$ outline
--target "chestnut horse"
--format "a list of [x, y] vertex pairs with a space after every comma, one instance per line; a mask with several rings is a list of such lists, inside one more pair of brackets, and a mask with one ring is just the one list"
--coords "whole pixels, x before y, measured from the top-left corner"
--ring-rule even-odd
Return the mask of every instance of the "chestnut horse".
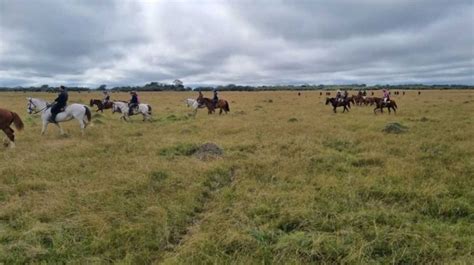
[[95, 104], [96, 105], [98, 109], [97, 108], [96, 112], [101, 111], [102, 113], [104, 109], [111, 109], [113, 105], [113, 102], [111, 101], [109, 101], [104, 105], [102, 100], [96, 99], [91, 99], [90, 101], [90, 105], [92, 108]]
[[347, 110], [348, 112], [350, 107], [351, 109], [350, 103], [352, 102], [354, 105], [354, 99], [350, 97], [347, 98], [341, 101], [339, 101], [335, 98], [326, 98], [326, 104], [327, 106], [330, 102], [333, 107], [333, 110], [335, 114], [336, 112], [336, 108], [342, 106], [343, 108], [343, 113]]
[[374, 109], [374, 114], [376, 114], [376, 110], [379, 109], [380, 109], [381, 113], [383, 113], [383, 109], [384, 107], [388, 109], [390, 115], [392, 109], [396, 115], [396, 109], [398, 108], [396, 103], [395, 100], [391, 99], [389, 101], [385, 102], [384, 101], [382, 98], [375, 97], [373, 98], [376, 105], [376, 106]]
[[222, 114], [223, 110], [226, 114], [231, 110], [227, 101], [222, 99], [219, 99], [215, 107], [212, 100], [208, 98], [204, 98], [201, 92], [199, 92], [199, 97], [197, 98], [197, 102], [201, 105], [202, 105], [206, 106], [208, 110], [208, 114], [211, 114], [215, 112], [215, 108], [219, 108], [220, 110], [219, 114]]
[[0, 129], [2, 129], [10, 140], [10, 146], [11, 148], [15, 147], [14, 137], [15, 139], [14, 130], [10, 127], [12, 123], [13, 123], [16, 129], [20, 131], [24, 128], [24, 125], [21, 119], [18, 115], [17, 113], [4, 109], [0, 109]]

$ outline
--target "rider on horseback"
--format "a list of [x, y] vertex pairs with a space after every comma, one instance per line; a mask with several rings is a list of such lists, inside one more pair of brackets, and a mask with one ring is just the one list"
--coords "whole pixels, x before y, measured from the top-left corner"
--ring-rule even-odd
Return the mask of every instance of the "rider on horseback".
[[338, 90], [336, 94], [336, 99], [338, 102], [342, 102], [343, 101], [342, 96], [342, 91], [340, 90]]
[[129, 109], [129, 113], [127, 114], [132, 115], [133, 113], [133, 109], [137, 108], [139, 106], [139, 102], [137, 94], [135, 91], [131, 91], [130, 93], [132, 96], [132, 97], [128, 105]]
[[217, 89], [213, 89], [213, 93], [214, 93], [212, 101], [214, 108], [215, 108], [218, 102], [218, 94]]
[[102, 102], [104, 106], [110, 101], [110, 96], [107, 91], [103, 91], [104, 97]]
[[50, 120], [51, 122], [56, 123], [56, 117], [59, 112], [61, 112], [62, 109], [65, 108], [68, 100], [68, 94], [64, 86], [61, 85], [59, 89], [61, 91], [60, 92], [57, 98], [54, 100], [55, 102], [51, 108], [51, 116]]
[[390, 94], [388, 90], [389, 89], [383, 89], [383, 100], [385, 104], [389, 102], [390, 100]]
[[345, 89], [343, 95], [343, 100], [347, 100], [348, 98], [348, 93], [347, 89]]

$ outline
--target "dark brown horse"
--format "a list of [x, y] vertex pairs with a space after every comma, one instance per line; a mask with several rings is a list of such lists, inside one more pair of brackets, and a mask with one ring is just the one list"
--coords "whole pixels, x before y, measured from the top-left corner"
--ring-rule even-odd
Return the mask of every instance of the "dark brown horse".
[[380, 109], [381, 113], [383, 113], [383, 108], [387, 108], [389, 112], [390, 115], [392, 109], [396, 115], [396, 110], [398, 107], [395, 101], [395, 100], [392, 99], [386, 102], [383, 102], [385, 101], [381, 98], [375, 97], [372, 99], [374, 99], [376, 106], [374, 109], [374, 114], [376, 114], [376, 110], [379, 109]]
[[330, 102], [333, 107], [333, 108], [334, 113], [338, 112], [336, 110], [337, 107], [343, 107], [343, 113], [347, 110], [348, 112], [350, 107], [350, 103], [354, 103], [354, 102], [353, 98], [349, 97], [351, 98], [347, 98], [341, 101], [340, 101], [335, 98], [326, 98], [326, 104], [327, 106]]
[[112, 108], [113, 104], [113, 102], [111, 101], [109, 101], [105, 104], [103, 104], [103, 101], [98, 99], [91, 99], [90, 101], [90, 105], [92, 108], [95, 104], [96, 105], [98, 109], [97, 108], [96, 112], [101, 111], [102, 113], [104, 109], [108, 109]]
[[208, 114], [210, 114], [214, 113], [216, 108], [218, 108], [220, 109], [219, 114], [222, 114], [223, 110], [226, 114], [230, 111], [230, 108], [228, 103], [226, 100], [220, 99], [217, 102], [215, 106], [214, 105], [213, 101], [211, 99], [203, 97], [203, 95], [199, 90], [199, 96], [197, 99], [197, 103], [198, 101], [199, 105], [203, 105], [207, 107], [208, 111]]
[[15, 139], [14, 130], [10, 127], [12, 123], [13, 123], [16, 129], [20, 131], [24, 128], [24, 125], [21, 119], [18, 115], [17, 113], [4, 109], [0, 109], [0, 129], [2, 129], [5, 133], [11, 142], [10, 147], [14, 147], [15, 146], [14, 139]]

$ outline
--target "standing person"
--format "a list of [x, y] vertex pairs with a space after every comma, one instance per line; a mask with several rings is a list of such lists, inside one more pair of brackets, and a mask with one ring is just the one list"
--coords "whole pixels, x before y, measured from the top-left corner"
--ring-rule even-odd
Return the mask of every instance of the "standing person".
[[137, 93], [135, 91], [131, 91], [130, 93], [131, 95], [131, 99], [128, 106], [129, 106], [129, 115], [132, 115], [133, 113], [133, 109], [139, 106], [139, 102]]
[[56, 117], [59, 112], [61, 112], [62, 109], [66, 107], [68, 99], [68, 94], [65, 87], [61, 85], [59, 88], [59, 92], [58, 97], [53, 101], [55, 102], [53, 106], [51, 108], [51, 116], [50, 121], [54, 123], [58, 123], [56, 121]]
[[214, 93], [212, 102], [214, 107], [215, 108], [217, 104], [218, 100], [218, 94], [217, 89], [214, 89], [213, 92]]

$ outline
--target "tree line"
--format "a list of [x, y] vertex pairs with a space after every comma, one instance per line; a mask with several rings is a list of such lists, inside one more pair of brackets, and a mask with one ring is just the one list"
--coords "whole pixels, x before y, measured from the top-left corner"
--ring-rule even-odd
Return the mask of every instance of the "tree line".
[[[139, 91], [211, 91], [215, 89], [222, 91], [283, 91], [287, 90], [292, 91], [327, 90], [377, 90], [387, 88], [391, 90], [424, 90], [435, 89], [439, 90], [450, 89], [474, 89], [474, 86], [464, 85], [434, 85], [416, 84], [394, 85], [384, 84], [386, 85], [380, 85], [368, 86], [364, 84], [332, 85], [322, 85], [324, 84], [314, 85], [307, 84], [301, 85], [269, 85], [257, 86], [230, 84], [223, 86], [201, 86], [193, 88], [184, 86], [181, 80], [175, 80], [172, 84], [168, 84], [156, 82], [151, 82], [142, 86], [120, 86], [109, 88], [104, 84], [96, 88], [68, 86], [67, 89], [70, 91], [84, 92], [97, 91], [126, 92], [134, 90]], [[0, 91], [56, 92], [58, 87], [46, 85], [39, 86], [21, 87], [0, 87]]]

